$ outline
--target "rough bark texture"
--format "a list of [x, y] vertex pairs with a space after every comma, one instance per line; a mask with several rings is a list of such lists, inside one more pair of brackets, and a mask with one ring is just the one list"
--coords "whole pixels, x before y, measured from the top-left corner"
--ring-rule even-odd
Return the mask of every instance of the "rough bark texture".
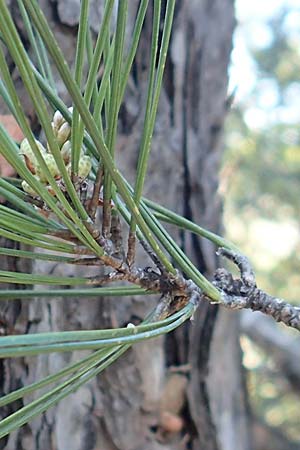
[[[205, 450], [246, 450], [250, 449], [239, 342], [238, 315], [205, 304], [197, 313], [194, 324], [188, 323], [166, 338], [137, 345], [104, 373], [44, 415], [12, 435], [0, 447], [9, 450], [35, 449], [44, 450], [169, 450], [182, 449]], [[226, 107], [227, 69], [231, 47], [231, 38], [234, 25], [232, 0], [178, 0], [170, 51], [155, 131], [146, 194], [214, 231], [220, 231], [220, 201], [217, 195], [218, 171], [222, 145], [221, 136]], [[13, 315], [12, 323], [17, 323], [18, 331], [38, 332], [51, 330], [86, 329], [120, 326], [143, 316], [151, 307], [151, 301], [147, 298], [121, 300], [104, 299], [90, 300], [33, 300], [25, 310], [13, 302], [4, 313], [9, 318]], [[143, 36], [130, 84], [122, 110], [118, 143], [119, 164], [131, 181], [136, 162], [144, 107], [152, 14], [148, 14]], [[79, 0], [60, 0], [56, 2], [41, 0], [42, 5], [70, 63], [74, 53]], [[13, 370], [10, 374], [10, 385], [29, 383], [79, 357], [78, 353], [26, 359], [21, 363], [5, 362]], [[177, 238], [202, 271], [211, 276], [216, 267], [215, 248], [206, 242], [183, 233]], [[92, 1], [93, 25], [95, 29], [101, 17], [103, 1]], [[138, 1], [132, 0], [129, 4], [129, 23], [127, 36], [129, 39]], [[34, 271], [61, 273], [60, 265], [39, 264]], [[180, 433], [167, 431], [174, 420], [179, 424]], [[24, 96], [24, 103], [30, 117], [34, 119], [32, 108]], [[58, 82], [62, 97], [66, 98], [63, 88]], [[16, 81], [23, 96], [21, 84], [16, 75]]]

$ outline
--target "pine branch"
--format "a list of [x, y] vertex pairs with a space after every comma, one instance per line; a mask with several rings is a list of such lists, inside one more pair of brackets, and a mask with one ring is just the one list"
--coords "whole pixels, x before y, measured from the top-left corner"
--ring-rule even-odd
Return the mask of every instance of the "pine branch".
[[235, 279], [230, 272], [223, 268], [217, 269], [214, 279], [214, 285], [222, 292], [221, 297], [221, 304], [230, 309], [250, 309], [253, 311], [260, 311], [276, 320], [278, 322], [282, 322], [286, 325], [300, 331], [300, 307], [293, 306], [284, 300], [267, 294], [256, 286], [255, 277], [253, 270], [247, 258], [231, 250], [226, 249], [222, 247], [218, 250], [218, 254], [232, 261], [238, 266], [241, 275], [241, 279]]

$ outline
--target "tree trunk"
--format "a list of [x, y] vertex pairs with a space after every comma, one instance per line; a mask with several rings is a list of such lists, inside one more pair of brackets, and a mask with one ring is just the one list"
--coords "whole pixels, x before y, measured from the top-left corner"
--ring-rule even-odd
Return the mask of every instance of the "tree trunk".
[[[247, 425], [247, 414], [239, 342], [239, 318], [237, 314], [227, 312], [206, 304], [199, 307], [193, 323], [187, 323], [168, 336], [136, 345], [102, 374], [45, 414], [13, 434], [1, 446], [6, 450], [39, 450], [169, 450], [182, 449], [205, 450], [247, 450], [251, 448]], [[213, 231], [220, 231], [221, 204], [217, 194], [219, 165], [222, 147], [222, 130], [226, 109], [227, 73], [234, 24], [232, 0], [177, 0], [176, 10], [170, 50], [155, 130], [145, 195], [160, 202]], [[36, 299], [16, 309], [12, 320], [18, 331], [39, 332], [53, 330], [86, 329], [122, 326], [144, 316], [156, 302], [148, 297], [120, 299]], [[137, 159], [145, 102], [151, 28], [151, 15], [149, 11], [130, 84], [122, 109], [117, 147], [120, 167], [132, 182]], [[65, 0], [51, 1], [41, 0], [42, 6], [71, 65], [74, 55], [79, 0]], [[79, 354], [54, 354], [5, 363], [10, 368], [9, 387], [30, 383], [78, 358]], [[178, 232], [177, 239], [202, 272], [210, 277], [216, 267], [215, 247], [204, 240]], [[95, 29], [100, 20], [104, 1], [91, 1], [93, 24]], [[40, 263], [33, 268], [37, 272], [62, 273], [62, 266]], [[138, 0], [131, 0], [129, 4], [128, 37], [130, 37]], [[24, 103], [33, 120], [34, 114], [24, 98]], [[19, 303], [9, 305], [8, 311], [14, 311]], [[58, 83], [62, 97], [67, 101], [65, 92]], [[3, 389], [8, 387], [5, 379]]]

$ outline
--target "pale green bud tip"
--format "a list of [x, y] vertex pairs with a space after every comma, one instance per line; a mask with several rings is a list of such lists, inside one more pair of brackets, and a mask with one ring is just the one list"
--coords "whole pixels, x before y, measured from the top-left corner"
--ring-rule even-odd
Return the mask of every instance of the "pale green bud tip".
[[[24, 139], [21, 143], [19, 150], [19, 154], [22, 156], [24, 156], [25, 155], [33, 165], [36, 165], [36, 159], [33, 152], [31, 147], [27, 139]], [[22, 158], [24, 161], [25, 163], [25, 160], [26, 159]]]
[[54, 129], [58, 129], [63, 123], [64, 122], [64, 118], [60, 111], [58, 109], [54, 114], [53, 119], [53, 123], [52, 121], [53, 127]]
[[[44, 158], [44, 160], [51, 174], [54, 178], [58, 178], [60, 175], [60, 173], [54, 158], [53, 155], [47, 153], [43, 156]], [[47, 178], [45, 174], [40, 166], [38, 166], [37, 169], [37, 175], [42, 182], [47, 182]]]
[[25, 138], [21, 143], [20, 145], [19, 152], [23, 154], [27, 154], [29, 152], [33, 153], [32, 152], [32, 150], [30, 145], [28, 141], [29, 140]]
[[37, 196], [37, 194], [31, 186], [24, 180], [23, 180], [21, 184], [24, 191], [29, 194], [33, 196]]
[[67, 141], [69, 137], [71, 132], [71, 128], [69, 124], [66, 122], [64, 122], [58, 130], [57, 135], [57, 140], [59, 145], [61, 146]]
[[48, 167], [50, 172], [53, 177], [56, 177], [61, 174], [60, 173], [54, 158], [53, 155], [49, 154], [48, 154], [44, 156], [44, 159]]
[[72, 167], [71, 162], [69, 162], [66, 167], [67, 171], [69, 175], [70, 177], [71, 175], [71, 171]]
[[40, 141], [36, 140], [37, 145], [41, 153], [42, 154], [46, 154], [47, 152], [46, 148], [44, 147]]
[[69, 140], [67, 140], [63, 145], [61, 149], [61, 154], [63, 159], [66, 165], [67, 164], [70, 162], [71, 154], [71, 141]]
[[79, 163], [78, 170], [78, 174], [80, 178], [85, 179], [89, 174], [91, 170], [92, 166], [91, 158], [89, 156], [85, 155], [80, 158]]
[[[28, 141], [29, 140], [25, 138], [21, 143], [20, 145], [19, 152], [20, 154], [24, 154], [30, 158], [33, 153], [32, 147], [30, 145]], [[38, 148], [42, 154], [47, 152], [45, 148], [41, 143], [40, 141], [36, 140], [35, 139], [36, 145], [37, 143]]]
[[30, 145], [27, 139], [24, 139], [21, 143], [19, 150], [19, 153], [21, 158], [23, 162], [30, 171], [34, 174], [36, 170], [37, 162], [37, 161]]

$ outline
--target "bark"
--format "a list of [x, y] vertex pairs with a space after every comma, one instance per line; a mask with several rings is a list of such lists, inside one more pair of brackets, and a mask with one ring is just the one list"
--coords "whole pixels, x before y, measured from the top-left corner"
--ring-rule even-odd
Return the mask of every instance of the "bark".
[[[40, 449], [71, 450], [170, 450], [191, 448], [195, 450], [251, 449], [247, 425], [247, 412], [239, 342], [239, 316], [207, 304], [200, 308], [193, 323], [186, 324], [165, 339], [161, 338], [137, 345], [105, 372], [57, 406], [9, 437], [5, 450]], [[234, 24], [232, 0], [178, 0], [169, 56], [153, 141], [151, 159], [145, 195], [164, 204], [214, 231], [220, 232], [221, 203], [217, 195], [219, 165], [222, 147], [222, 130], [226, 109], [227, 72]], [[29, 332], [56, 330], [101, 328], [124, 325], [143, 317], [156, 302], [147, 298], [80, 300], [32, 300], [28, 306], [26, 328]], [[148, 14], [138, 55], [134, 65], [130, 84], [122, 109], [117, 147], [120, 168], [132, 182], [136, 162], [144, 108], [152, 14]], [[70, 63], [73, 61], [79, 0], [50, 2], [43, 0], [42, 5]], [[78, 358], [79, 354], [49, 355], [23, 360], [25, 369], [18, 378], [20, 384], [26, 384], [62, 367], [67, 363]], [[206, 241], [180, 233], [177, 237], [184, 249], [207, 276], [212, 276], [216, 266], [215, 248]], [[39, 264], [34, 267], [35, 272], [62, 273], [61, 265]], [[100, 22], [103, 2], [93, 1], [92, 6], [94, 28]], [[138, 1], [132, 0], [129, 4], [129, 21], [127, 37], [129, 39]], [[68, 100], [59, 80], [59, 90], [63, 99]], [[24, 100], [28, 113], [35, 117], [30, 105]], [[20, 95], [24, 94], [17, 78]]]

